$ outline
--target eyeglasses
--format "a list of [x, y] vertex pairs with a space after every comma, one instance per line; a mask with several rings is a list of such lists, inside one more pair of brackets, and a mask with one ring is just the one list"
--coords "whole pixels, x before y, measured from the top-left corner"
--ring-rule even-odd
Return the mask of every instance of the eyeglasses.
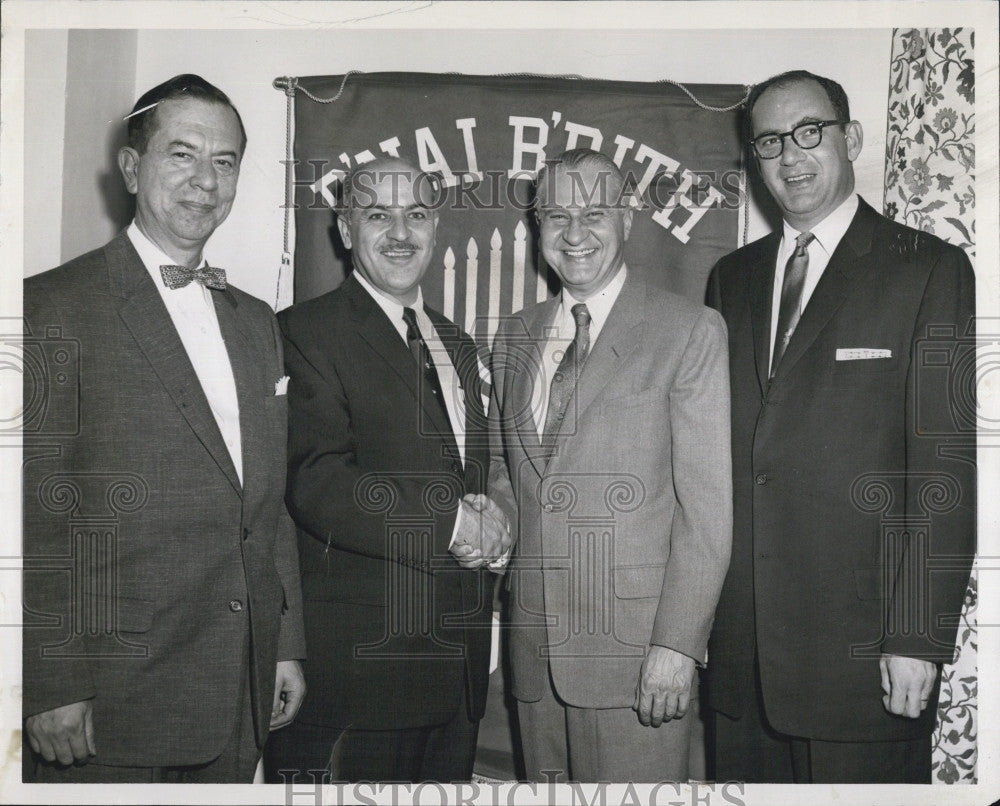
[[791, 137], [797, 146], [806, 150], [814, 148], [820, 144], [822, 140], [823, 128], [830, 125], [841, 125], [846, 121], [834, 120], [825, 120], [800, 124], [788, 132], [780, 133], [765, 133], [749, 141], [760, 159], [774, 159], [782, 154], [785, 137]]

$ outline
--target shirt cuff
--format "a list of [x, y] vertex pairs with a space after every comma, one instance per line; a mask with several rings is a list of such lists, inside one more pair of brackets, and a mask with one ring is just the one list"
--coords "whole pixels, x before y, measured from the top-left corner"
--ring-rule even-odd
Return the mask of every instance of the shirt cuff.
[[452, 535], [448, 548], [451, 549], [457, 538], [461, 524], [461, 522], [463, 515], [463, 509], [460, 503], [456, 513], [456, 517]]

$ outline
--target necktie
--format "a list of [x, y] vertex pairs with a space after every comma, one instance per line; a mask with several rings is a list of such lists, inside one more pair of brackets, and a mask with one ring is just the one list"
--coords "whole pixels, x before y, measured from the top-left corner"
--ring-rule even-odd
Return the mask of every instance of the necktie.
[[555, 447], [555, 438], [565, 417], [568, 405], [575, 392], [580, 371], [588, 355], [590, 344], [589, 328], [591, 317], [585, 304], [579, 303], [571, 308], [576, 326], [574, 339], [568, 346], [554, 374], [551, 382], [548, 408], [543, 433], [543, 443], [546, 453], [546, 460], [550, 459]]
[[781, 293], [778, 322], [771, 365], [770, 376], [773, 377], [783, 354], [800, 318], [802, 294], [808, 269], [809, 260], [807, 247], [815, 237], [812, 233], [803, 232], [796, 239], [796, 246], [786, 265]]
[[172, 265], [161, 265], [160, 270], [163, 281], [167, 288], [174, 289], [183, 287], [194, 281], [199, 283], [208, 288], [220, 290], [226, 290], [226, 275], [223, 269], [210, 267], [207, 264], [197, 269], [190, 269], [184, 266]]
[[403, 312], [403, 318], [407, 326], [407, 343], [416, 363], [422, 374], [424, 381], [419, 387], [425, 394], [428, 390], [437, 401], [447, 423], [451, 423], [437, 371], [431, 358], [430, 353], [418, 327], [415, 312], [412, 308], [404, 307]]

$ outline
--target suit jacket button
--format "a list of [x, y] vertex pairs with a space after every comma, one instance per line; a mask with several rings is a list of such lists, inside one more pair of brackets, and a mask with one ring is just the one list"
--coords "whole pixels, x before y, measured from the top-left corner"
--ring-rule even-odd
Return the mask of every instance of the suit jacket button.
[[229, 607], [231, 611], [235, 613], [243, 611], [243, 603], [239, 600], [235, 600], [229, 601]]
[[461, 465], [458, 461], [453, 461], [451, 468], [453, 473], [459, 474], [463, 471]]
[[766, 474], [757, 474], [755, 478], [755, 484], [762, 486], [768, 482], [768, 478]]

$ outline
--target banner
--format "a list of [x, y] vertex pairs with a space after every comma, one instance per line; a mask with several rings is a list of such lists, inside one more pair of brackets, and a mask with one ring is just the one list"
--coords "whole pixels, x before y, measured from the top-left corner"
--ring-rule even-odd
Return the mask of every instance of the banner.
[[441, 207], [434, 260], [423, 282], [424, 299], [488, 346], [498, 318], [554, 294], [559, 285], [537, 253], [537, 226], [531, 210], [533, 180], [540, 166], [569, 147], [590, 147], [609, 155], [629, 176], [642, 203], [635, 213], [625, 258], [631, 271], [643, 272], [675, 292], [702, 301], [709, 271], [718, 258], [737, 247], [739, 212], [743, 190], [738, 106], [746, 94], [743, 86], [621, 82], [529, 76], [476, 76], [410, 73], [378, 73], [298, 78], [295, 96], [294, 190], [295, 217], [295, 301], [303, 301], [339, 286], [351, 263], [339, 237], [332, 208], [346, 170], [384, 154], [401, 156], [438, 175], [447, 192]]

